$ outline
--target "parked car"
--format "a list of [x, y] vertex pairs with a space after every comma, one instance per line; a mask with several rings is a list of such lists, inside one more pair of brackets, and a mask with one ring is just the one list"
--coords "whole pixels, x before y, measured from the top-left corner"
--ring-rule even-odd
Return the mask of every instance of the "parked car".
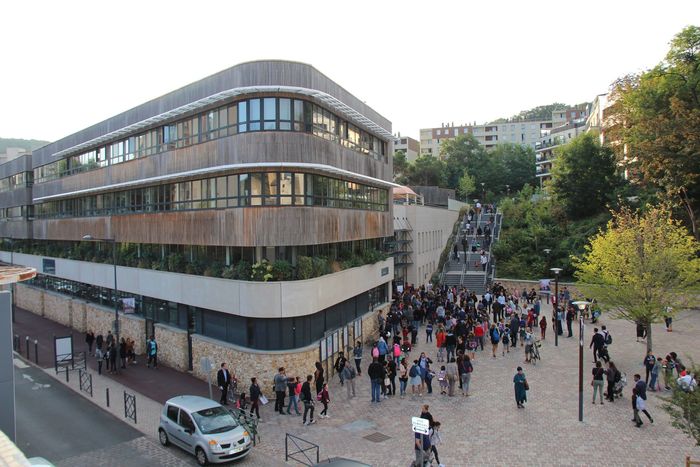
[[204, 397], [184, 395], [171, 398], [165, 404], [160, 419], [159, 430], [159, 439], [162, 445], [166, 446], [171, 443], [194, 455], [201, 466], [210, 463], [221, 463], [244, 457], [251, 451], [251, 438], [249, 433], [231, 414], [228, 410], [218, 403]]

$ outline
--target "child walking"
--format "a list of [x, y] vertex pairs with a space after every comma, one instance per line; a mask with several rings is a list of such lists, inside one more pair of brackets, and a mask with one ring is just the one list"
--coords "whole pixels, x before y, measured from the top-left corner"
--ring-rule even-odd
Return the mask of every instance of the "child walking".
[[328, 413], [327, 415], [328, 405], [329, 401], [328, 384], [324, 383], [322, 390], [319, 394], [320, 398], [320, 402], [322, 403], [324, 408], [320, 413], [320, 418], [329, 418]]

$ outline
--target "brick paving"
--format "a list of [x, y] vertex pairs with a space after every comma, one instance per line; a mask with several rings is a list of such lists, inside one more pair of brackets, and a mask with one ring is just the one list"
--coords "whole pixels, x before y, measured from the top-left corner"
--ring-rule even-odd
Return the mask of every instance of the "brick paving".
[[[284, 436], [288, 432], [319, 445], [322, 459], [336, 456], [357, 459], [372, 465], [408, 466], [413, 458], [411, 424], [411, 416], [419, 415], [421, 403], [430, 403], [432, 415], [442, 423], [443, 444], [439, 448], [441, 461], [447, 466], [468, 465], [633, 465], [682, 465], [686, 454], [700, 460], [700, 450], [690, 438], [671, 426], [658, 395], [650, 393], [648, 407], [656, 422], [637, 429], [631, 421], [630, 397], [632, 376], [635, 372], [643, 373], [641, 363], [645, 353], [645, 343], [635, 343], [635, 325], [622, 321], [602, 319], [599, 324], [607, 324], [614, 338], [610, 351], [611, 356], [630, 381], [623, 399], [603, 406], [591, 404], [590, 372], [592, 359], [588, 346], [593, 326], [586, 324], [584, 366], [584, 423], [578, 422], [578, 338], [561, 338], [557, 349], [550, 335], [541, 350], [543, 360], [534, 367], [523, 364], [523, 349], [519, 345], [515, 352], [493, 359], [489, 352], [477, 353], [471, 384], [472, 396], [448, 398], [437, 393], [420, 397], [390, 398], [377, 405], [370, 403], [369, 382], [364, 373], [369, 361], [363, 361], [363, 376], [357, 380], [357, 397], [348, 401], [336, 378], [330, 383], [331, 401], [328, 419], [318, 419], [315, 425], [303, 427], [298, 416], [281, 416], [273, 413], [272, 403], [262, 408], [261, 443], [241, 465], [284, 465]], [[139, 373], [131, 368], [125, 372], [132, 376], [94, 377], [96, 403], [104, 405], [104, 387], [109, 385], [120, 398], [125, 386], [132, 393], [137, 384], [138, 428], [155, 443], [155, 430], [162, 401], [161, 386], [168, 386], [168, 392], [189, 393], [196, 383], [205, 389], [206, 385], [188, 375], [171, 370], [149, 384], [134, 382]], [[690, 358], [700, 361], [700, 348], [695, 341], [700, 332], [700, 311], [685, 311], [675, 320], [673, 333], [665, 333], [663, 325], [654, 325], [654, 347], [660, 356], [675, 350], [686, 362]], [[518, 365], [524, 366], [531, 388], [526, 409], [517, 411], [514, 402], [512, 377]], [[421, 341], [411, 355], [424, 351], [435, 360], [436, 351], [434, 344], [425, 344]], [[175, 448], [168, 448], [168, 452], [190, 463], [195, 462]], [[111, 409], [123, 420], [121, 400], [117, 398], [117, 406]], [[378, 432], [389, 438], [379, 442], [370, 441]], [[77, 391], [77, 381], [74, 377], [69, 384]], [[261, 387], [270, 395], [266, 381]], [[422, 328], [418, 340], [425, 336]]]

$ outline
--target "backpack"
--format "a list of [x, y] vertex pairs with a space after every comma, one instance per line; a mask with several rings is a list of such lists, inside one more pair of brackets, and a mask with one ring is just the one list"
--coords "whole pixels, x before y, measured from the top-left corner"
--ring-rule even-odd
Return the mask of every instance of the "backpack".
[[418, 371], [416, 366], [415, 364], [410, 368], [409, 372], [409, 376], [413, 378], [414, 377], [418, 376]]
[[505, 344], [509, 344], [509, 338], [507, 333], [504, 333], [503, 335], [502, 342]]
[[604, 341], [606, 345], [611, 345], [612, 343], [612, 337], [610, 333], [608, 331], [605, 336], [605, 341]]
[[498, 342], [500, 337], [497, 327], [495, 330], [494, 328], [492, 335], [492, 339], [494, 342]]
[[322, 392], [318, 392], [320, 393], [317, 393], [317, 401], [321, 401], [322, 399]]
[[616, 383], [620, 382], [621, 378], [621, 374], [619, 370], [616, 370], [614, 378], [614, 382]]

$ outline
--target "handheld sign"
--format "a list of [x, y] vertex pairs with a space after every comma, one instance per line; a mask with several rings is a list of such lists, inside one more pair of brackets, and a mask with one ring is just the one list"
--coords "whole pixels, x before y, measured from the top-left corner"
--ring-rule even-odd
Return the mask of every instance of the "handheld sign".
[[418, 433], [425, 435], [429, 435], [429, 420], [418, 417], [412, 417], [412, 428], [413, 432]]

